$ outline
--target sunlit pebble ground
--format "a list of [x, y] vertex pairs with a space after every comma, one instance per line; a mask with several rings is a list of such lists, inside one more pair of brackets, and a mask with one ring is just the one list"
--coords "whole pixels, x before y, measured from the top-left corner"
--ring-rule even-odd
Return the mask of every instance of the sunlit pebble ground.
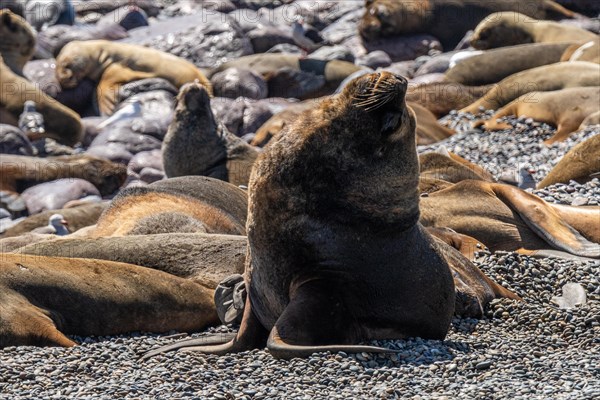
[[[24, 347], [0, 349], [0, 399], [151, 399], [207, 398], [212, 399], [325, 399], [370, 398], [435, 399], [599, 399], [600, 392], [600, 263], [531, 258], [505, 252], [493, 254], [481, 252], [475, 263], [493, 279], [522, 296], [525, 301], [495, 300], [487, 307], [484, 319], [455, 319], [445, 341], [403, 340], [374, 343], [398, 350], [397, 354], [375, 355], [318, 354], [304, 360], [276, 361], [265, 349], [219, 357], [189, 353], [170, 353], [145, 361], [139, 361], [140, 355], [151, 349], [177, 340], [182, 335], [133, 334], [107, 338], [74, 338], [83, 345], [69, 349]], [[584, 139], [598, 133], [597, 126], [576, 134], [566, 142], [547, 148], [540, 143], [553, 133], [551, 126], [512, 118], [516, 129], [512, 131], [488, 132], [475, 131], [460, 133], [443, 143], [448, 149], [485, 166], [494, 174], [522, 163], [529, 163], [536, 169], [535, 178], [540, 180], [566, 151]], [[588, 294], [588, 303], [568, 311], [558, 309], [551, 301], [552, 297], [561, 295], [561, 287], [569, 282], [578, 282]], [[589, 184], [578, 186], [576, 195], [592, 201], [599, 199], [598, 179]], [[562, 185], [546, 189], [549, 198], [568, 203], [573, 196]], [[450, 124], [467, 121], [474, 117], [455, 113], [444, 119]], [[229, 332], [228, 327], [218, 327], [207, 332]]]

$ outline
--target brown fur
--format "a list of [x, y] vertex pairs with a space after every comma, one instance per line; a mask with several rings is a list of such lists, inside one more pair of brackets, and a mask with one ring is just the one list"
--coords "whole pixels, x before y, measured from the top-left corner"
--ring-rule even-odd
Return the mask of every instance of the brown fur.
[[538, 185], [539, 189], [557, 183], [569, 183], [572, 179], [580, 183], [584, 183], [592, 179], [594, 175], [600, 175], [600, 135], [595, 135], [571, 149]]
[[259, 128], [251, 142], [251, 145], [255, 146], [264, 147], [269, 141], [297, 119], [301, 113], [309, 109], [316, 108], [323, 99], [311, 99], [291, 105], [274, 115]]
[[504, 47], [487, 51], [460, 61], [458, 64], [446, 71], [445, 76], [448, 81], [460, 83], [466, 85], [483, 85], [496, 83], [513, 74], [529, 69], [561, 61], [564, 51], [572, 44], [568, 43], [544, 43], [528, 44]]
[[481, 181], [465, 180], [445, 189], [434, 192], [421, 199], [421, 223], [428, 227], [445, 227], [477, 239], [494, 251], [502, 250], [506, 251], [552, 249], [558, 249], [578, 256], [600, 258], [600, 225], [590, 225], [590, 220], [600, 212], [600, 207], [568, 207], [560, 208], [548, 203], [533, 195], [509, 185]]
[[61, 239], [24, 246], [19, 249], [19, 253], [43, 256], [96, 259], [128, 263], [158, 270], [180, 277], [188, 279], [214, 290], [219, 283], [229, 275], [243, 273], [247, 243], [245, 236], [186, 233], [169, 233], [131, 236], [123, 237]]
[[518, 98], [499, 110], [487, 122], [480, 121], [475, 125], [484, 125], [486, 129], [491, 130], [512, 129], [511, 124], [497, 120], [505, 116], [515, 115], [520, 117], [525, 116], [532, 118], [537, 121], [551, 124], [557, 127], [556, 133], [544, 143], [549, 144], [567, 139], [571, 133], [577, 131], [585, 118], [598, 110], [600, 103], [600, 87], [578, 87], [546, 92], [531, 92]]
[[83, 128], [78, 114], [44, 93], [34, 84], [12, 71], [0, 57], [0, 91], [0, 117], [8, 114], [13, 117], [5, 122], [4, 118], [0, 119], [0, 123], [6, 123], [15, 124], [18, 120], [26, 101], [30, 100], [36, 102], [36, 110], [43, 115], [46, 133], [43, 135], [54, 139], [61, 143], [72, 146], [81, 141]]
[[[387, 351], [381, 348], [355, 345], [361, 341], [412, 336], [443, 338], [446, 334], [455, 306], [454, 284], [450, 271], [453, 256], [460, 262], [468, 262], [458, 251], [432, 238], [419, 224], [418, 162], [415, 137], [416, 123], [414, 115], [404, 101], [408, 81], [386, 72], [363, 75], [351, 81], [340, 94], [322, 102], [319, 108], [303, 113], [285, 135], [280, 135], [265, 149], [254, 168], [249, 188], [248, 249], [246, 272], [248, 295], [240, 330], [233, 341], [223, 345], [196, 349], [219, 354], [266, 346], [275, 357], [286, 358], [305, 356], [318, 351]], [[469, 299], [466, 313], [481, 313], [482, 302], [488, 298], [466, 295]]]
[[206, 89], [196, 82], [184, 85], [181, 89], [177, 99], [177, 105], [174, 118], [163, 141], [162, 155], [165, 172], [168, 177], [195, 175], [207, 176], [226, 181], [236, 185], [247, 185], [252, 167], [258, 155], [258, 150], [249, 145], [239, 138], [230, 133], [224, 125], [215, 119], [210, 104], [210, 98]]
[[426, 108], [417, 103], [407, 102], [407, 104], [413, 111], [416, 117], [417, 125], [416, 138], [417, 145], [429, 145], [445, 139], [453, 135], [455, 131], [441, 125], [434, 114]]
[[63, 47], [56, 60], [56, 69], [57, 79], [63, 88], [75, 88], [84, 78], [88, 78], [98, 83], [97, 93], [99, 106], [102, 113], [107, 115], [112, 114], [118, 97], [118, 91], [121, 85], [137, 80], [148, 78], [163, 78], [178, 88], [189, 82], [196, 80], [212, 94], [210, 82], [199, 69], [189, 62], [173, 55], [153, 49], [136, 45], [100, 40], [92, 41], [74, 41]]
[[2, 9], [0, 12], [0, 36], [2, 39], [0, 42], [0, 53], [6, 65], [16, 74], [23, 76], [23, 67], [32, 57], [35, 51], [36, 40], [36, 36], [35, 32], [25, 19], [7, 9]]
[[597, 35], [586, 30], [576, 27], [551, 21], [536, 20], [518, 12], [503, 12], [499, 13], [493, 13], [483, 20], [476, 28], [471, 39], [471, 46], [477, 49], [485, 50], [499, 47], [530, 43], [549, 43], [568, 42], [587, 41], [596, 39]]
[[1, 189], [19, 192], [30, 186], [41, 183], [63, 178], [81, 178], [95, 185], [103, 195], [113, 194], [124, 182], [126, 177], [126, 166], [114, 163], [107, 160], [87, 155], [77, 155], [42, 158], [16, 155], [3, 155], [0, 163]]
[[[187, 216], [201, 224], [207, 233], [217, 233], [239, 235], [245, 234], [246, 208], [247, 201], [245, 192], [230, 184], [211, 178], [190, 176], [160, 181], [146, 187], [138, 188], [131, 188], [121, 191], [113, 200], [110, 206], [101, 216], [96, 227], [89, 236], [96, 237], [114, 237], [130, 235], [140, 229], [140, 224], [148, 224], [148, 218], [159, 217], [165, 213], [176, 213]], [[178, 226], [174, 226], [169, 229], [170, 232], [179, 232]], [[187, 228], [190, 220], [185, 220], [183, 226]]]
[[[69, 229], [72, 233], [84, 228], [95, 224], [101, 214], [108, 205], [104, 202], [100, 203], [89, 203], [77, 207], [46, 211], [26, 218], [4, 232], [0, 234], [0, 238], [4, 238], [15, 237], [31, 231], [36, 228], [48, 225], [49, 217], [54, 214], [61, 214], [69, 223]], [[7, 250], [0, 249], [0, 252], [6, 252]]]
[[497, 84], [482, 97], [460, 111], [464, 112], [479, 113], [481, 106], [485, 109], [498, 109], [522, 95], [535, 91], [553, 91], [573, 87], [600, 86], [600, 65], [588, 62], [577, 61], [575, 62], [561, 62], [531, 69], [509, 76]]
[[494, 1], [474, 0], [418, 0], [410, 1], [388, 0], [366, 0], [366, 11], [359, 23], [359, 31], [364, 40], [372, 40], [381, 37], [422, 33], [430, 34], [440, 39], [445, 49], [450, 50], [455, 47], [468, 31], [474, 29], [478, 23], [491, 13], [502, 11], [509, 11], [524, 10], [530, 17], [542, 19], [556, 19], [573, 18], [575, 14], [556, 3], [548, 0], [530, 0], [525, 8], [522, 1], [516, 0], [498, 0]]
[[212, 291], [193, 282], [158, 271], [127, 264], [87, 259], [71, 259], [11, 254], [0, 254], [0, 347], [26, 345], [71, 347], [77, 344], [64, 335], [110, 335], [138, 331], [164, 332], [174, 330], [189, 332], [200, 330], [218, 322]]
[[444, 82], [442, 83], [433, 83], [414, 86], [410, 85], [406, 98], [407, 102], [416, 103], [426, 108], [439, 118], [444, 116], [453, 110], [458, 110], [472, 103], [489, 91], [493, 86], [470, 87], [457, 83]]
[[439, 152], [424, 153], [419, 156], [420, 174], [421, 179], [426, 178], [442, 180], [451, 183], [457, 183], [466, 179], [494, 182], [495, 180], [491, 174], [478, 165], [474, 164], [455, 154], [446, 151], [445, 153]]

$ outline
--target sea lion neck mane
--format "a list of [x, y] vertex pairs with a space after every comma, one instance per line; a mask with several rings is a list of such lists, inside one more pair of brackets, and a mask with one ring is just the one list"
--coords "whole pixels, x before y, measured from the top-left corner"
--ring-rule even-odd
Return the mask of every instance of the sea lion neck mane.
[[[414, 226], [419, 219], [418, 196], [418, 163], [414, 133], [415, 119], [412, 111], [404, 103], [405, 88], [386, 77], [392, 74], [382, 73], [371, 78], [352, 82], [339, 95], [326, 100], [318, 108], [305, 113], [289, 128], [306, 136], [301, 141], [284, 134], [273, 145], [274, 149], [265, 168], [290, 171], [277, 175], [286, 182], [277, 182], [269, 190], [281, 203], [277, 206], [295, 210], [304, 210], [310, 216], [353, 226], [364, 225], [376, 230], [399, 229]], [[300, 196], [284, 195], [286, 188], [298, 187]], [[291, 148], [301, 156], [290, 159], [285, 156]], [[261, 188], [255, 187], [255, 193], [261, 193]], [[297, 163], [313, 166], [309, 169]], [[331, 137], [331, 132], [337, 132], [337, 136]], [[340, 154], [352, 154], [341, 158]], [[296, 204], [285, 205], [289, 201]]]

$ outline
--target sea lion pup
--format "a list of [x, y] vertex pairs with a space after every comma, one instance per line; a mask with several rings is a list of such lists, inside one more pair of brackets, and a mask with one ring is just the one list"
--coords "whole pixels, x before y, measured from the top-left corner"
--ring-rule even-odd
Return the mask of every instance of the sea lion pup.
[[[41, 137], [50, 137], [65, 145], [72, 146], [80, 142], [83, 132], [83, 127], [79, 115], [70, 109], [44, 93], [33, 83], [15, 73], [4, 62], [0, 55], [0, 89], [0, 109], [1, 123], [9, 123], [17, 126], [18, 119], [22, 112], [26, 101], [35, 101], [36, 111], [43, 115], [46, 132]], [[30, 137], [30, 139], [38, 139], [39, 137]]]
[[88, 78], [98, 83], [97, 92], [98, 103], [101, 113], [105, 115], [112, 114], [117, 101], [120, 86], [133, 81], [148, 78], [163, 78], [178, 88], [189, 82], [196, 80], [206, 88], [212, 96], [212, 91], [209, 80], [192, 63], [168, 53], [138, 45], [119, 43], [103, 40], [93, 40], [91, 41], [73, 41], [63, 47], [56, 59], [56, 73], [58, 81], [63, 88], [75, 88], [84, 78]]
[[354, 73], [364, 68], [349, 62], [338, 60], [326, 60], [307, 58], [299, 55], [287, 54], [263, 53], [240, 57], [235, 60], [230, 61], [223, 64], [209, 73], [209, 77], [213, 76], [217, 73], [225, 70], [229, 68], [238, 68], [249, 69], [256, 73], [261, 75], [269, 83], [270, 78], [275, 78], [277, 72], [285, 68], [312, 74], [324, 77], [325, 81], [325, 86], [316, 91], [310, 92], [300, 100], [311, 99], [332, 94], [342, 81]]
[[243, 274], [247, 244], [246, 236], [187, 233], [170, 233], [166, 234], [155, 234], [120, 237], [64, 239], [22, 246], [18, 249], [18, 253], [43, 256], [96, 259], [127, 263], [158, 270], [196, 282], [207, 288], [214, 290], [221, 281], [231, 274]]
[[597, 39], [581, 44], [583, 43], [574, 44], [567, 48], [563, 54], [560, 61], [586, 61], [595, 63], [600, 64], [600, 38], [595, 38]]
[[[415, 135], [416, 125], [414, 114], [404, 103], [407, 79], [383, 72], [361, 76], [350, 82], [341, 93], [322, 102], [319, 108], [303, 114], [288, 130], [267, 146], [255, 165], [250, 183], [247, 229], [249, 246], [246, 264], [247, 298], [240, 330], [233, 341], [220, 345], [185, 349], [217, 354], [242, 351], [266, 345], [274, 357], [287, 359], [306, 356], [318, 351], [385, 352], [390, 350], [378, 347], [357, 345], [360, 341], [415, 336], [441, 339], [446, 335], [455, 306], [454, 286], [446, 251], [468, 262], [458, 251], [432, 238], [419, 223], [418, 164]], [[181, 343], [148, 354], [182, 347]], [[194, 346], [198, 341], [184, 342], [183, 346]]]
[[35, 51], [36, 39], [36, 35], [31, 26], [27, 23], [25, 19], [7, 9], [0, 9], [0, 36], [2, 39], [0, 42], [0, 53], [6, 65], [16, 74], [23, 76], [23, 66], [32, 58]]
[[597, 34], [591, 32], [580, 28], [552, 21], [537, 20], [517, 12], [500, 12], [491, 14], [478, 24], [471, 39], [471, 46], [480, 50], [485, 50], [499, 47], [530, 43], [542, 43], [575, 42], [594, 40], [597, 38]]
[[[65, 208], [58, 210], [49, 210], [26, 218], [0, 234], [0, 239], [18, 236], [30, 232], [35, 229], [43, 226], [48, 223], [48, 218], [53, 214], [58, 213], [64, 216], [69, 222], [69, 228], [71, 232], [76, 232], [81, 229], [95, 224], [101, 214], [107, 206], [107, 202], [100, 202], [85, 204], [71, 208]], [[5, 252], [1, 248], [0, 252]]]
[[522, 1], [516, 0], [501, 0], [493, 1], [471, 0], [419, 0], [409, 1], [387, 0], [366, 0], [366, 9], [362, 18], [359, 22], [359, 33], [365, 40], [370, 41], [380, 37], [423, 33], [430, 34], [439, 39], [446, 50], [450, 50], [458, 44], [468, 31], [473, 29], [489, 14], [502, 11], [524, 11], [531, 17], [541, 19], [557, 19], [572, 18], [578, 15], [552, 1], [548, 0], [533, 0], [524, 5]]
[[492, 85], [469, 87], [459, 83], [449, 82], [437, 82], [426, 84], [412, 86], [410, 84], [406, 97], [407, 102], [419, 104], [433, 113], [436, 117], [440, 118], [446, 115], [451, 111], [460, 109], [471, 104], [484, 95], [493, 87]]
[[174, 118], [169, 127], [162, 146], [162, 155], [164, 170], [167, 177], [173, 177], [193, 175], [207, 176], [226, 181], [236, 185], [247, 185], [252, 167], [258, 155], [258, 150], [249, 145], [239, 138], [230, 133], [224, 125], [216, 120], [210, 105], [210, 96], [207, 90], [201, 85], [194, 82], [183, 86], [178, 95]]
[[489, 247], [491, 251], [505, 250], [523, 252], [550, 249], [556, 249], [581, 257], [600, 258], [600, 227], [597, 223], [600, 212], [600, 207], [586, 207], [558, 206], [547, 203], [538, 197], [515, 187], [503, 184], [471, 180], [466, 180], [421, 198], [421, 215], [420, 222], [427, 227], [445, 227], [477, 239]]
[[537, 188], [543, 188], [558, 183], [568, 183], [572, 180], [582, 183], [589, 181], [595, 176], [600, 175], [600, 135], [595, 135], [574, 147], [569, 151], [538, 185]]
[[111, 335], [137, 331], [163, 332], [174, 330], [189, 332], [200, 330], [218, 322], [213, 299], [213, 291], [195, 283], [169, 274], [133, 265], [100, 260], [56, 258], [18, 254], [0, 254], [0, 347], [25, 345], [70, 347], [78, 344], [64, 335]]
[[545, 144], [550, 144], [567, 139], [570, 134], [578, 130], [585, 118], [598, 110], [600, 103], [600, 87], [577, 87], [545, 92], [531, 92], [518, 98], [499, 110], [488, 120], [475, 122], [474, 126], [484, 126], [488, 130], [513, 129], [511, 124], [499, 120], [500, 118], [512, 115], [519, 116], [526, 116], [532, 118], [536, 121], [548, 123], [557, 127], [555, 134], [550, 138], [544, 141]]
[[42, 158], [16, 155], [2, 155], [0, 162], [0, 190], [8, 190], [20, 193], [27, 188], [36, 184], [64, 178], [78, 178], [86, 180], [96, 186], [102, 195], [110, 195], [120, 188], [126, 178], [127, 170], [124, 165], [112, 162], [105, 159], [87, 155], [73, 155]]
[[[135, 187], [126, 189], [120, 192], [101, 216], [95, 229], [89, 233], [89, 237], [116, 237], [142, 233], [147, 234], [151, 233], [148, 228], [154, 225], [152, 221], [158, 219], [159, 223], [168, 214], [176, 213], [187, 217], [178, 221], [183, 222], [184, 232], [190, 232], [189, 225], [193, 220], [199, 224], [198, 232], [244, 235], [247, 212], [247, 197], [244, 191], [233, 185], [216, 179], [199, 176], [189, 176], [159, 181], [145, 187]], [[180, 232], [181, 225], [172, 225], [167, 232]]]
[[563, 54], [572, 44], [568, 42], [564, 43], [540, 43], [511, 46], [489, 50], [462, 60], [445, 72], [446, 80], [471, 86], [491, 84], [496, 83], [513, 74], [529, 69], [562, 61]]
[[496, 110], [525, 94], [535, 91], [553, 91], [573, 87], [600, 86], [600, 65], [590, 62], [577, 61], [573, 62], [561, 62], [531, 69], [514, 74], [502, 80], [478, 100], [460, 110], [462, 112], [479, 113], [481, 108]]

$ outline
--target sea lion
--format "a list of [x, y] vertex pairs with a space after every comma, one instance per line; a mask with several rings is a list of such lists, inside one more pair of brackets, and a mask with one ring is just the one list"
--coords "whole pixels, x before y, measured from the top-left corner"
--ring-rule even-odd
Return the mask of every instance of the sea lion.
[[318, 106], [321, 99], [313, 99], [307, 100], [288, 106], [283, 110], [275, 114], [268, 120], [257, 130], [255, 135], [250, 144], [254, 146], [263, 147], [275, 136], [296, 119], [302, 112]]
[[551, 124], [557, 127], [555, 134], [543, 143], [550, 144], [564, 140], [573, 132], [577, 131], [586, 117], [598, 111], [600, 103], [600, 86], [591, 87], [573, 87], [560, 90], [543, 92], [531, 92], [521, 96], [499, 110], [488, 121], [478, 121], [473, 125], [478, 126], [483, 125], [488, 130], [512, 129], [512, 125], [498, 120], [500, 118], [512, 115], [530, 117], [537, 121]]
[[[26, 101], [34, 101], [36, 105], [36, 110], [44, 116], [45, 132], [43, 137], [50, 137], [64, 144], [72, 146], [80, 141], [83, 131], [82, 125], [78, 114], [44, 93], [34, 84], [12, 71], [3, 61], [0, 56], [0, 89], [0, 123], [16, 124], [23, 109]], [[30, 137], [30, 139], [37, 139], [40, 137]]]
[[463, 85], [459, 83], [444, 82], [440, 83], [434, 83], [410, 86], [406, 96], [407, 101], [419, 104], [433, 113], [436, 117], [440, 118], [446, 115], [451, 111], [460, 109], [471, 104], [492, 89], [492, 85], [478, 86], [472, 87]]
[[87, 181], [96, 186], [102, 195], [112, 194], [124, 183], [127, 172], [124, 165], [114, 163], [107, 160], [87, 155], [62, 156], [42, 158], [16, 155], [3, 155], [0, 161], [0, 189], [21, 192], [25, 189], [36, 184], [64, 178], [79, 178]]
[[444, 126], [439, 123], [435, 115], [425, 107], [417, 103], [411, 102], [407, 102], [407, 104], [413, 111], [415, 115], [417, 124], [416, 133], [416, 141], [417, 145], [429, 145], [445, 139], [453, 135], [455, 131]]
[[[270, 80], [278, 77], [278, 71], [286, 69], [305, 73], [315, 75], [313, 79], [324, 78], [325, 82], [325, 86], [319, 86], [316, 90], [301, 97], [301, 100], [310, 99], [332, 94], [342, 81], [352, 74], [364, 68], [349, 62], [338, 60], [326, 60], [307, 58], [299, 55], [287, 54], [283, 54], [263, 53], [240, 57], [235, 60], [224, 63], [209, 73], [209, 77], [215, 76], [214, 75], [229, 68], [240, 68], [249, 69], [264, 77], [268, 85]], [[284, 92], [286, 88], [285, 86], [276, 88], [278, 92]], [[273, 96], [270, 90], [269, 97]]]
[[235, 185], [247, 185], [253, 164], [259, 154], [257, 150], [229, 132], [224, 125], [216, 120], [211, 108], [209, 92], [199, 83], [191, 83], [183, 86], [177, 98], [177, 104], [174, 117], [169, 127], [162, 145], [162, 155], [164, 170], [167, 177], [174, 177], [192, 175], [203, 175], [230, 182]]
[[178, 88], [189, 82], [197, 80], [212, 94], [210, 82], [199, 69], [189, 62], [173, 55], [150, 48], [137, 45], [100, 40], [73, 41], [63, 47], [56, 59], [56, 69], [57, 79], [63, 88], [74, 88], [86, 77], [98, 83], [97, 92], [98, 103], [101, 113], [108, 115], [114, 110], [120, 86], [135, 80], [158, 77], [166, 80]]
[[588, 42], [575, 44], [572, 45], [565, 50], [560, 61], [586, 61], [595, 63], [600, 64], [600, 38], [596, 38], [596, 39]]
[[490, 182], [495, 182], [494, 177], [482, 167], [467, 160], [455, 154], [450, 152], [444, 146], [437, 151], [419, 154], [420, 179], [427, 178], [443, 180], [450, 183], [457, 183], [461, 181], [469, 179], [474, 180], [480, 180]]
[[100, 260], [45, 257], [19, 254], [0, 254], [0, 347], [25, 345], [70, 347], [78, 344], [65, 335], [111, 335], [137, 331], [164, 332], [174, 330], [189, 332], [200, 330], [218, 322], [213, 299], [213, 291], [193, 282], [162, 272], [128, 264]]
[[561, 62], [523, 71], [512, 75], [502, 80], [478, 100], [460, 110], [462, 112], [478, 113], [481, 109], [498, 109], [522, 95], [535, 91], [553, 91], [573, 87], [600, 86], [600, 65], [594, 63], [581, 61]]
[[471, 46], [476, 49], [485, 50], [499, 47], [530, 43], [546, 43], [569, 42], [576, 42], [593, 40], [597, 38], [597, 34], [591, 32], [580, 28], [552, 21], [537, 20], [526, 15], [516, 12], [500, 12], [491, 14], [478, 24], [471, 38]]
[[[117, 237], [129, 235], [133, 233], [151, 234], [146, 227], [153, 225], [152, 219], [162, 219], [164, 213], [180, 213], [190, 218], [182, 221], [187, 231], [191, 219], [200, 223], [204, 232], [238, 235], [244, 235], [247, 212], [247, 197], [245, 192], [237, 187], [217, 179], [199, 176], [189, 176], [159, 181], [144, 187], [134, 187], [123, 190], [115, 197], [108, 208], [101, 216], [95, 229], [90, 233], [89, 237]], [[179, 226], [171, 226], [170, 232], [178, 232]]]
[[[361, 76], [350, 82], [340, 94], [322, 102], [319, 108], [302, 114], [285, 135], [279, 135], [258, 159], [250, 180], [247, 229], [249, 246], [246, 264], [246, 274], [248, 294], [240, 329], [234, 341], [220, 345], [187, 349], [218, 354], [247, 350], [266, 344], [273, 356], [287, 359], [309, 355], [318, 351], [385, 352], [385, 348], [357, 345], [360, 341], [417, 336], [442, 339], [446, 334], [455, 308], [454, 285], [446, 252], [451, 252], [458, 262], [470, 263], [456, 250], [432, 238], [419, 223], [418, 164], [415, 135], [416, 125], [414, 114], [404, 103], [407, 79], [384, 72]], [[183, 343], [194, 346], [197, 341]]]
[[155, 234], [120, 237], [63, 239], [26, 245], [18, 249], [18, 253], [43, 256], [96, 259], [132, 264], [158, 270], [193, 281], [214, 290], [221, 281], [230, 275], [243, 273], [246, 253], [247, 241], [245, 236], [187, 233], [170, 233], [166, 234]]
[[556, 249], [581, 257], [600, 258], [600, 227], [597, 223], [600, 213], [600, 207], [585, 207], [559, 206], [548, 203], [534, 195], [509, 185], [475, 180], [466, 180], [421, 198], [421, 215], [420, 222], [427, 227], [444, 227], [472, 237], [482, 242], [493, 251], [531, 251], [549, 249]]
[[75, 232], [81, 229], [95, 224], [101, 214], [108, 205], [105, 201], [100, 203], [94, 203], [84, 204], [76, 207], [57, 210], [51, 210], [27, 217], [2, 233], [0, 233], [0, 238], [6, 238], [19, 236], [25, 233], [30, 232], [34, 229], [45, 225], [52, 214], [58, 213], [63, 215], [69, 222], [69, 228], [71, 232]]
[[458, 44], [468, 31], [474, 29], [478, 23], [491, 13], [503, 11], [521, 11], [531, 17], [541, 19], [555, 19], [574, 18], [576, 14], [566, 9], [553, 1], [547, 0], [535, 0], [524, 3], [518, 0], [500, 0], [492, 1], [470, 0], [421, 0], [409, 1], [387, 0], [366, 0], [366, 9], [362, 18], [359, 22], [359, 33], [367, 42], [379, 37], [425, 33], [430, 34], [438, 38], [446, 50], [451, 50]]
[[568, 183], [572, 180], [582, 183], [589, 181], [595, 176], [600, 174], [600, 135], [595, 135], [574, 147], [570, 150], [537, 186], [539, 188], [543, 188], [558, 183]]
[[503, 47], [486, 51], [468, 58], [463, 59], [445, 73], [445, 77], [449, 81], [471, 86], [491, 84], [496, 83], [513, 74], [529, 69], [562, 61], [563, 53], [571, 46], [571, 42], [564, 42], [560, 43], [537, 43]]
[[2, 39], [0, 42], [0, 53], [6, 65], [15, 73], [22, 76], [23, 67], [32, 57], [35, 51], [36, 40], [36, 36], [35, 32], [29, 24], [23, 18], [7, 9], [0, 9], [0, 36]]

